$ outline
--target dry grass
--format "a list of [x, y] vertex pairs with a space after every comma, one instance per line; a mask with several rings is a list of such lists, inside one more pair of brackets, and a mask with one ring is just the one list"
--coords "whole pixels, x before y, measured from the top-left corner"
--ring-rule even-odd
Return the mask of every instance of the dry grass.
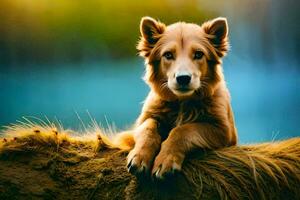
[[83, 145], [91, 147], [97, 151], [105, 147], [116, 148], [116, 144], [114, 144], [114, 140], [113, 136], [115, 132], [111, 126], [106, 130], [102, 129], [93, 119], [91, 124], [87, 126], [84, 126], [84, 132], [76, 132], [72, 130], [64, 129], [60, 123], [56, 123], [50, 122], [47, 118], [46, 121], [36, 118], [33, 120], [23, 117], [24, 121], [18, 121], [18, 123], [5, 126], [0, 135], [3, 138], [0, 141], [0, 149], [4, 146], [13, 146], [13, 141], [20, 141], [14, 144], [18, 145], [22, 144], [22, 146], [32, 142], [36, 143], [36, 145], [57, 146], [58, 149], [61, 144], [67, 143], [73, 145]]
[[25, 119], [25, 122], [20, 122], [7, 127], [2, 132], [3, 136], [0, 140], [0, 199], [30, 199], [34, 198], [49, 199], [55, 198], [64, 199], [91, 199], [95, 198], [102, 199], [300, 199], [300, 138], [295, 138], [282, 141], [254, 145], [231, 147], [215, 151], [203, 152], [194, 152], [186, 160], [183, 167], [183, 172], [158, 183], [150, 179], [142, 178], [137, 179], [128, 173], [125, 166], [126, 153], [117, 149], [117, 142], [108, 134], [104, 134], [103, 130], [95, 123], [85, 129], [84, 134], [80, 134], [70, 130], [66, 130], [60, 125], [42, 121], [38, 123]]

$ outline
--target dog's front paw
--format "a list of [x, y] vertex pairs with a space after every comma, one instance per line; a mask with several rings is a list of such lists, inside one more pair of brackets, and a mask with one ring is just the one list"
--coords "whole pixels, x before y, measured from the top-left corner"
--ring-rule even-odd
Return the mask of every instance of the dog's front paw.
[[127, 157], [127, 167], [129, 172], [135, 175], [140, 174], [146, 174], [150, 169], [153, 161], [154, 155], [155, 157], [155, 152], [152, 150], [148, 148], [143, 148], [145, 149], [135, 149], [131, 150]]
[[159, 179], [163, 179], [165, 177], [181, 170], [181, 168], [184, 158], [184, 156], [178, 153], [169, 153], [161, 151], [155, 159], [154, 164], [152, 170], [152, 175], [157, 178]]

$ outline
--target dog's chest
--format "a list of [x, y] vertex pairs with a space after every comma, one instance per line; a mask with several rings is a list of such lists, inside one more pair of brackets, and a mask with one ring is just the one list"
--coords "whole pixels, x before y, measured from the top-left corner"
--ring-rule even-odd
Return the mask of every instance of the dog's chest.
[[200, 122], [207, 115], [209, 106], [207, 102], [203, 101], [187, 101], [185, 102], [178, 102], [166, 103], [162, 109], [161, 110], [161, 117], [160, 122], [161, 128], [165, 131], [163, 132], [168, 132], [175, 127], [183, 124], [195, 122]]

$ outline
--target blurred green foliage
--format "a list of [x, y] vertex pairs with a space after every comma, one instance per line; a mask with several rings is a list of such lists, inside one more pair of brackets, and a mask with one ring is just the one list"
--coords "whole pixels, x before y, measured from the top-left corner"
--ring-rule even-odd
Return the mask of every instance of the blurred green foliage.
[[139, 36], [139, 24], [141, 16], [151, 16], [168, 24], [181, 20], [190, 22], [201, 23], [205, 20], [210, 18], [216, 14], [204, 10], [198, 0], [154, 0], [150, 1], [132, 0], [125, 1], [119, 0], [91, 0], [87, 1], [77, 0], [0, 0], [0, 56], [4, 58], [0, 62], [12, 62], [49, 61], [63, 60], [70, 61], [79, 61], [83, 59], [94, 59], [110, 57], [117, 58], [129, 56], [135, 56], [136, 52], [135, 46]]

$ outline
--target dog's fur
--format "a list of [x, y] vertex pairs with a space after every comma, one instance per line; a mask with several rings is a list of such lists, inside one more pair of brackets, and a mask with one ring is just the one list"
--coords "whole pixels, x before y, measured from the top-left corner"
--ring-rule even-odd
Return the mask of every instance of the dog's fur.
[[[129, 171], [135, 174], [151, 171], [154, 176], [161, 178], [168, 174], [180, 169], [186, 154], [192, 150], [199, 148], [208, 149], [215, 149], [237, 144], [237, 134], [230, 102], [230, 96], [224, 80], [221, 64], [221, 60], [228, 50], [228, 26], [225, 18], [219, 18], [206, 22], [200, 26], [195, 24], [180, 22], [168, 26], [149, 17], [143, 17], [140, 25], [141, 37], [137, 47], [141, 56], [145, 58], [146, 64], [146, 72], [145, 79], [151, 90], [145, 101], [141, 114], [137, 120], [133, 135], [135, 143], [127, 158]], [[182, 89], [175, 80], [178, 73], [191, 74], [191, 83]]]

